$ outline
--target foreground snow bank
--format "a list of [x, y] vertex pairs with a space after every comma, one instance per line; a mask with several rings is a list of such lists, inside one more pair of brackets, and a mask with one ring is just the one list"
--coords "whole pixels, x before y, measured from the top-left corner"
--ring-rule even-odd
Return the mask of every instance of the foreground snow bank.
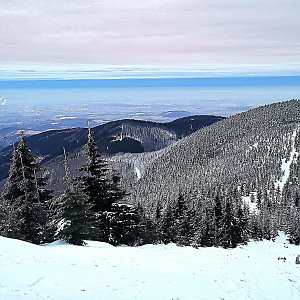
[[[38, 246], [15, 240], [0, 237], [0, 299], [99, 299], [104, 300], [127, 299], [171, 300], [218, 299], [300, 299], [300, 265], [295, 264], [296, 255], [300, 254], [300, 247], [292, 245], [284, 245], [285, 239], [281, 236], [276, 242], [252, 242], [247, 245], [234, 249], [206, 248], [194, 249], [190, 247], [178, 247], [174, 245], [147, 245], [135, 248], [127, 247], [113, 247], [105, 243], [91, 242], [85, 247], [73, 246], [58, 242], [45, 246]], [[285, 257], [287, 260], [278, 260], [278, 257]]]

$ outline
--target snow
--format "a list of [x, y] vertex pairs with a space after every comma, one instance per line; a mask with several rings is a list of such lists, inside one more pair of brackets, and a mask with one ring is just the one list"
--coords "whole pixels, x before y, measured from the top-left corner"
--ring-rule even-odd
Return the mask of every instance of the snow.
[[135, 167], [135, 171], [137, 176], [137, 180], [139, 180], [141, 177], [141, 173], [140, 169], [136, 166]]
[[77, 117], [75, 116], [66, 116], [64, 117], [60, 117], [60, 120], [75, 119], [77, 119]]
[[57, 231], [56, 229], [55, 235], [56, 235], [61, 231], [67, 226], [71, 224], [71, 222], [72, 221], [63, 219], [58, 223], [57, 227]]
[[[242, 196], [242, 201], [249, 206], [250, 211], [256, 213], [258, 212], [257, 204], [256, 200], [257, 202], [257, 192], [251, 192], [249, 196]], [[251, 194], [253, 194], [255, 202], [252, 202], [251, 199]]]
[[256, 142], [251, 146], [249, 146], [249, 149], [252, 150], [253, 148], [257, 148], [258, 146], [258, 142]]
[[[88, 246], [83, 247], [69, 245], [60, 241], [44, 246], [38, 246], [16, 240], [0, 237], [0, 299], [10, 300], [21, 299], [69, 299], [150, 300], [173, 300], [256, 299], [300, 299], [300, 265], [295, 264], [296, 257], [300, 252], [300, 246], [284, 244], [286, 238], [282, 233], [275, 241], [251, 242], [247, 245], [239, 247], [235, 249], [179, 247], [173, 244], [165, 245], [147, 245], [139, 247], [114, 247], [105, 243], [95, 242], [88, 242]], [[286, 261], [277, 258], [286, 256]]]
[[0, 106], [5, 106], [7, 101], [7, 99], [5, 97], [1, 96], [0, 99]]
[[275, 187], [279, 186], [280, 190], [282, 191], [284, 186], [288, 179], [290, 174], [290, 169], [291, 163], [295, 160], [296, 160], [299, 155], [300, 154], [296, 151], [295, 144], [295, 140], [299, 127], [297, 127], [294, 131], [291, 138], [292, 148], [289, 159], [287, 162], [285, 158], [281, 160], [283, 161], [282, 162], [281, 169], [283, 173], [283, 175], [280, 180], [279, 180], [275, 183]]
[[113, 142], [117, 141], [121, 141], [124, 139], [124, 135], [123, 137], [122, 132], [120, 135], [112, 136], [111, 141]]
[[56, 117], [61, 120], [77, 119], [77, 117], [75, 116], [69, 116], [57, 115]]
[[121, 125], [120, 130], [121, 130], [120, 134], [115, 135], [117, 136], [112, 136], [112, 140], [110, 141], [122, 141], [124, 139], [123, 132], [124, 127], [125, 126]]

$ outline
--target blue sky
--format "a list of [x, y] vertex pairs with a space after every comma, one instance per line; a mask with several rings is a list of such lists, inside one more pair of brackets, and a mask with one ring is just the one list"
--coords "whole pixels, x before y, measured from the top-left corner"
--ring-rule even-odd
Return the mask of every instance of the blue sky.
[[207, 73], [212, 76], [251, 75], [286, 75], [299, 74], [300, 50], [300, 0], [253, 0], [249, 1], [233, 0], [110, 0], [56, 0], [46, 1], [0, 0], [0, 38], [1, 42], [0, 53], [0, 79], [13, 78], [69, 78], [154, 77], [207, 77]]
[[162, 88], [166, 87], [171, 88], [205, 88], [232, 87], [236, 88], [241, 87], [283, 87], [300, 87], [300, 76], [252, 76], [254, 77], [247, 76], [239, 77], [225, 77], [203, 78], [124, 78], [120, 80], [112, 79], [81, 79], [61, 80], [62, 79], [51, 80], [47, 79], [41, 80], [32, 79], [34, 80], [8, 80], [0, 81], [0, 91], [3, 89], [47, 89], [52, 88], [59, 89], [72, 88], [70, 89], [101, 88]]

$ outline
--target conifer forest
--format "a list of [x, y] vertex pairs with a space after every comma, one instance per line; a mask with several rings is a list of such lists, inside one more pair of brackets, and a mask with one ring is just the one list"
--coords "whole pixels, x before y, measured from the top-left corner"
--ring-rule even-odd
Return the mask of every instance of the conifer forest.
[[[75, 151], [67, 152], [68, 146], [57, 140], [61, 147], [60, 155], [45, 163], [42, 157], [33, 154], [35, 149], [29, 147], [30, 138], [22, 130], [18, 142], [11, 147], [10, 167], [1, 192], [0, 211], [0, 235], [42, 245], [59, 239], [75, 245], [84, 245], [87, 240], [101, 241], [116, 245], [136, 246], [146, 244], [163, 244], [174, 243], [182, 246], [205, 247], [218, 246], [226, 248], [233, 248], [246, 243], [251, 239], [259, 241], [264, 239], [271, 240], [275, 239], [279, 230], [287, 234], [291, 243], [299, 245], [300, 241], [300, 100], [292, 100], [259, 107], [218, 121], [172, 141], [164, 141], [164, 146], [139, 153], [118, 153], [111, 154], [100, 151], [95, 139], [96, 128], [89, 127], [85, 132], [85, 144]], [[147, 140], [149, 133], [159, 136], [160, 129], [147, 130], [134, 126], [122, 131], [119, 141], [126, 139]], [[60, 184], [60, 190], [54, 183], [54, 177]]]

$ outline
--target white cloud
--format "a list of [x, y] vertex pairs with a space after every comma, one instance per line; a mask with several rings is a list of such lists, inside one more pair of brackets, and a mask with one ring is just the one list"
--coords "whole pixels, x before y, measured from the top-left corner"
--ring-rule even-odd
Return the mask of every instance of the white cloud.
[[250, 1], [230, 0], [150, 0], [75, 0], [71, 1], [63, 0], [42, 1], [38, 0], [0, 0], [0, 62], [57, 63], [131, 64], [198, 64], [289, 64], [300, 61], [300, 0], [254, 0]]

